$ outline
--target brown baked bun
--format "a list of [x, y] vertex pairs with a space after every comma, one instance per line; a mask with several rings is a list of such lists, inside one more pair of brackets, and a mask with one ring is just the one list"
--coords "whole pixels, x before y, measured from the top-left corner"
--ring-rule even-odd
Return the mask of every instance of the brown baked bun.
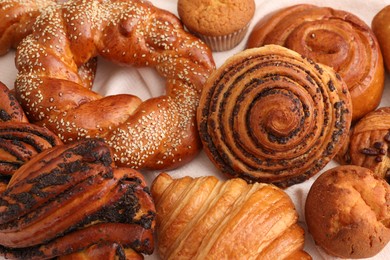
[[249, 182], [261, 182], [272, 183], [280, 187], [287, 187], [304, 181], [318, 172], [333, 158], [338, 151], [349, 130], [352, 114], [351, 101], [347, 87], [340, 77], [329, 67], [318, 64], [285, 47], [274, 45], [268, 45], [263, 47], [249, 49], [235, 55], [229, 59], [209, 78], [204, 87], [198, 109], [198, 125], [205, 152], [217, 168], [229, 177], [240, 177]]
[[357, 166], [339, 166], [323, 173], [313, 184], [307, 196], [305, 207], [305, 214], [307, 226], [317, 245], [324, 249], [324, 251], [331, 255], [343, 258], [366, 258], [374, 256], [384, 248], [390, 239], [390, 187], [388, 183], [374, 175], [369, 169]]
[[372, 21], [372, 29], [376, 36], [380, 45], [386, 67], [389, 72], [390, 72], [390, 5], [384, 7], [380, 12], [376, 14]]
[[389, 183], [390, 179], [389, 173], [390, 163], [389, 153], [390, 145], [390, 107], [383, 107], [367, 114], [356, 123], [352, 129], [348, 138], [345, 143], [345, 147], [340, 151], [336, 158], [339, 163], [344, 164], [351, 164], [361, 166], [372, 170], [378, 177], [385, 178]]
[[272, 185], [258, 183], [251, 185], [239, 178], [226, 181], [222, 181], [212, 176], [196, 178], [186, 177], [178, 179], [174, 179], [165, 173], [161, 173], [154, 181], [150, 189], [156, 205], [157, 217], [156, 229], [158, 242], [157, 247], [161, 259], [284, 259], [311, 259], [309, 255], [303, 251], [304, 241], [304, 230], [297, 224], [298, 216], [292, 201], [285, 192]]
[[247, 44], [247, 48], [259, 47], [268, 44], [276, 44], [284, 46], [312, 59], [317, 62], [330, 66], [337, 71], [346, 83], [351, 94], [353, 106], [353, 122], [373, 110], [379, 105], [384, 87], [384, 68], [382, 55], [376, 37], [368, 25], [358, 17], [348, 12], [327, 7], [319, 7], [307, 4], [302, 4], [285, 8], [277, 11], [260, 20], [254, 28], [249, 37]]

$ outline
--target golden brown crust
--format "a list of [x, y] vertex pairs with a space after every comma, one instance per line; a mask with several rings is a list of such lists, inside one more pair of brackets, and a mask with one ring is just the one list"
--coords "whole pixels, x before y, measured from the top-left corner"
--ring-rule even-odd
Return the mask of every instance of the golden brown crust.
[[101, 140], [90, 139], [69, 144], [57, 146], [47, 150], [35, 156], [14, 174], [5, 192], [0, 195], [1, 206], [0, 213], [0, 251], [3, 256], [18, 259], [44, 259], [78, 252], [97, 244], [117, 244], [131, 248], [139, 253], [152, 254], [154, 245], [153, 238], [155, 208], [144, 179], [142, 175], [134, 170], [127, 168], [115, 168], [112, 159], [109, 147]]
[[384, 180], [377, 177], [368, 169], [357, 166], [341, 166], [329, 170], [323, 173], [313, 184], [308, 194], [305, 206], [305, 211], [306, 221], [309, 231], [312, 235], [316, 243], [324, 249], [327, 253], [337, 257], [348, 258], [363, 258], [372, 257], [385, 247], [390, 239], [390, 186]]
[[[172, 14], [152, 6], [149, 2], [136, 0], [100, 1], [75, 0], [49, 8], [38, 18], [33, 31], [18, 47], [16, 62], [19, 71], [15, 87], [17, 96], [31, 121], [45, 126], [57, 134], [66, 142], [86, 137], [95, 137], [104, 138], [113, 149], [114, 157], [117, 164], [140, 168], [156, 169], [177, 167], [192, 159], [201, 148], [196, 127], [195, 112], [201, 90], [204, 82], [214, 67], [211, 52], [206, 45], [196, 38], [183, 30], [180, 21]], [[98, 55], [118, 63], [155, 67], [159, 74], [167, 80], [166, 95], [144, 101], [131, 95], [118, 95], [103, 98], [85, 85], [79, 71], [82, 65]]]
[[208, 36], [221, 36], [231, 34], [245, 27], [249, 23], [253, 16], [255, 11], [255, 4], [253, 0], [229, 0], [225, 1], [205, 0], [178, 0], [178, 13], [185, 26], [192, 32]]
[[388, 5], [378, 12], [375, 16], [372, 21], [372, 29], [376, 36], [380, 45], [386, 67], [389, 72], [390, 70], [390, 36], [390, 5]]
[[0, 56], [5, 54], [12, 48], [16, 48], [20, 41], [29, 34], [31, 33], [33, 25], [38, 15], [48, 6], [56, 4], [57, 0], [34, 0], [30, 1], [14, 0], [2, 0], [0, 3], [0, 15], [1, 19], [0, 28]]
[[287, 259], [298, 252], [306, 259], [310, 259], [309, 255], [303, 251], [304, 239], [303, 229], [297, 225], [297, 214], [293, 204], [288, 196], [281, 190], [272, 185], [258, 183], [250, 185], [241, 179], [232, 179], [228, 181], [220, 181], [214, 177], [204, 177], [196, 178], [186, 177], [178, 179], [172, 179], [168, 174], [162, 173], [154, 181], [151, 188], [152, 195], [156, 202], [158, 251], [161, 257], [165, 259], [234, 259], [251, 257], [261, 259]]
[[390, 165], [389, 151], [390, 145], [390, 107], [382, 107], [366, 115], [358, 121], [351, 131], [349, 137], [346, 142], [345, 148], [341, 150], [338, 157], [338, 161], [343, 164], [351, 164], [361, 166], [370, 169], [379, 177], [384, 178], [390, 181], [389, 171]]
[[250, 182], [255, 181], [273, 183], [281, 187], [285, 187], [304, 181], [318, 172], [332, 159], [341, 147], [341, 141], [346, 138], [351, 122], [351, 101], [346, 85], [329, 67], [317, 64], [293, 51], [277, 45], [269, 45], [264, 47], [245, 50], [226, 61], [209, 79], [202, 94], [198, 110], [198, 125], [205, 152], [218, 168], [229, 177], [240, 177]]
[[384, 71], [382, 54], [375, 36], [371, 29], [359, 18], [351, 13], [326, 7], [318, 7], [313, 5], [303, 4], [289, 7], [276, 11], [258, 22], [248, 39], [247, 48], [262, 46], [268, 44], [276, 44], [284, 46], [312, 59], [317, 62], [327, 65], [335, 69], [345, 81], [350, 91], [353, 105], [353, 122], [379, 106], [384, 86]]

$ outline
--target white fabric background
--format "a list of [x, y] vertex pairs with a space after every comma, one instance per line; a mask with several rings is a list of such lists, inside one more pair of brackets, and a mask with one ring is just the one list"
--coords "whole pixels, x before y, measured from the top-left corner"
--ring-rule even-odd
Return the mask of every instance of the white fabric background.
[[[147, 68], [137, 69], [129, 67], [121, 67], [100, 59], [97, 76], [94, 87], [94, 90], [106, 95], [110, 95], [120, 93], [129, 93], [134, 94], [145, 100], [151, 97], [158, 96], [164, 93], [164, 80], [152, 69]], [[374, 15], [385, 6], [390, 4], [390, 0], [316, 0], [308, 1], [286, 0], [271, 1], [263, 0], [255, 0], [256, 4], [256, 11], [255, 16], [250, 25], [248, 34], [244, 40], [235, 48], [230, 51], [215, 53], [213, 55], [218, 68], [227, 58], [244, 49], [245, 43], [249, 33], [258, 20], [268, 13], [277, 9], [299, 3], [309, 3], [321, 6], [327, 6], [348, 11], [358, 16], [368, 24], [370, 25]], [[208, 175], [214, 175], [221, 179], [225, 178], [211, 163], [202, 151], [195, 160], [188, 164], [178, 169], [169, 172], [173, 177], [177, 178], [188, 175], [194, 177]], [[300, 223], [306, 230], [303, 211], [307, 193], [312, 183], [319, 174], [307, 181], [289, 188], [286, 191], [292, 199], [300, 215]], [[14, 51], [0, 58], [0, 80], [12, 89], [17, 72], [14, 65]], [[306, 231], [306, 240], [305, 249], [312, 255], [313, 259], [336, 259], [327, 255], [316, 247], [310, 235]], [[161, 8], [171, 11], [177, 15], [177, 0], [151, 0], [152, 3]], [[390, 86], [389, 73], [387, 75], [385, 92], [380, 106], [390, 106]], [[371, 259], [390, 259], [390, 243], [381, 253]], [[160, 172], [144, 172], [149, 184]], [[330, 162], [324, 170], [334, 167], [337, 164]], [[158, 259], [158, 256], [155, 254], [151, 256], [146, 256], [146, 259]]]

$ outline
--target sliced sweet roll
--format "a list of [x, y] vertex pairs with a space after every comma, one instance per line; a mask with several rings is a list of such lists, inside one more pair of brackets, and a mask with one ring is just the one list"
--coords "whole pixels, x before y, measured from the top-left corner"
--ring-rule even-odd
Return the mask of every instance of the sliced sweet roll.
[[0, 195], [0, 252], [5, 258], [20, 259], [47, 259], [60, 256], [64, 259], [68, 259], [74, 256], [87, 256], [92, 260], [94, 255], [106, 259], [126, 259], [126, 255], [138, 254], [140, 258], [142, 253], [152, 254], [154, 246], [153, 236], [155, 212], [154, 205], [143, 177], [139, 172], [129, 168], [115, 168], [110, 149], [103, 141], [95, 139], [88, 139], [65, 145], [60, 145], [44, 151], [33, 158], [16, 171], [7, 187], [6, 191]]
[[8, 122], [0, 123], [0, 175], [7, 175], [11, 176], [15, 171], [37, 154], [45, 150], [60, 144], [63, 142], [53, 133], [47, 129], [42, 127], [27, 123]]
[[240, 177], [249, 182], [262, 182], [273, 183], [281, 187], [285, 187], [302, 182], [318, 172], [333, 158], [338, 151], [349, 130], [352, 115], [350, 94], [343, 80], [329, 67], [318, 64], [286, 48], [275, 45], [269, 45], [264, 47], [249, 49], [235, 55], [225, 62], [208, 80], [203, 90], [198, 111], [198, 125], [205, 152], [216, 166], [229, 177]]
[[3, 122], [13, 121], [14, 122], [28, 122], [28, 120], [21, 106], [14, 95], [11, 92], [1, 81], [0, 84], [0, 123]]
[[371, 170], [378, 176], [385, 179], [390, 183], [390, 160], [389, 156], [390, 144], [390, 107], [382, 107], [368, 114], [360, 120], [358, 122], [351, 131], [349, 139], [336, 157], [339, 162], [343, 164], [351, 164], [361, 166]]

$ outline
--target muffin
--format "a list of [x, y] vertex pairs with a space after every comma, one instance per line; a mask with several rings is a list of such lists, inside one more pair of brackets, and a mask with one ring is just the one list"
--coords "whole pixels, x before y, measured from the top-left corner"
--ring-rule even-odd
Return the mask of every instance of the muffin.
[[306, 222], [308, 226], [308, 230], [311, 234], [317, 245], [323, 248], [325, 252], [331, 255], [344, 258], [365, 258], [374, 256], [382, 250], [390, 240], [390, 208], [389, 204], [390, 198], [390, 186], [382, 179], [374, 175], [371, 170], [358, 166], [339, 166], [323, 173], [313, 184], [308, 194], [305, 207]]
[[252, 0], [227, 0], [223, 1], [201, 0], [178, 0], [178, 13], [183, 23], [189, 31], [201, 39], [214, 51], [224, 51], [232, 49], [242, 41], [248, 29], [249, 24], [255, 12], [255, 2]]

